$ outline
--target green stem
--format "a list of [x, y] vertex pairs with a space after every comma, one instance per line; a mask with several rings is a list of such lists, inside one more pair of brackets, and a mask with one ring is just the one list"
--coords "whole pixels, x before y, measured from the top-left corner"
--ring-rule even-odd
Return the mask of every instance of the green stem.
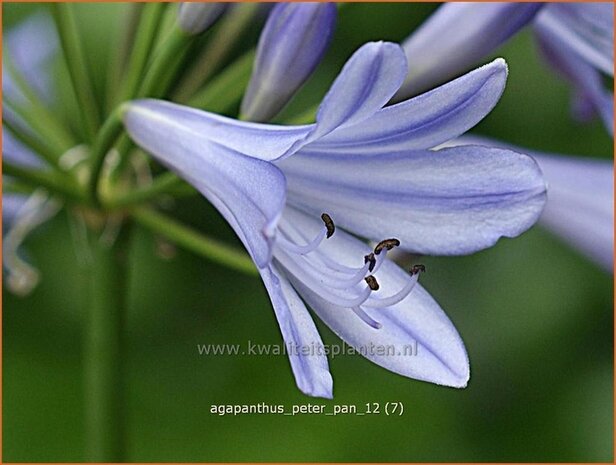
[[180, 102], [187, 102], [200, 88], [221, 66], [228, 57], [246, 29], [254, 17], [259, 7], [259, 3], [243, 3], [237, 5], [222, 18], [213, 35], [204, 49], [180, 84], [175, 99]]
[[218, 113], [224, 113], [230, 109], [230, 107], [239, 102], [247, 86], [251, 73], [255, 55], [255, 50], [250, 50], [244, 54], [218, 74], [205, 88], [190, 99], [189, 105], [195, 107]]
[[151, 200], [163, 194], [169, 193], [169, 191], [181, 185], [184, 181], [171, 172], [167, 172], [157, 177], [150, 185], [133, 190], [123, 195], [105, 202], [105, 206], [108, 208], [122, 208]]
[[121, 115], [122, 111], [121, 105], [107, 119], [98, 133], [92, 149], [91, 157], [92, 161], [92, 168], [88, 185], [88, 190], [89, 198], [94, 205], [101, 206], [99, 195], [99, 187], [101, 175], [106, 155], [123, 132], [123, 127]]
[[85, 328], [84, 366], [85, 428], [87, 461], [100, 462], [121, 462], [124, 458], [124, 440], [123, 355], [123, 336], [125, 315], [126, 271], [128, 233], [127, 226], [113, 245], [106, 244], [97, 234], [92, 234], [90, 244], [91, 259], [89, 264], [90, 292], [89, 306]]
[[219, 263], [249, 275], [259, 275], [252, 260], [244, 253], [219, 241], [205, 236], [191, 228], [163, 214], [146, 208], [132, 210], [132, 217], [139, 223], [175, 243], [205, 258]]
[[34, 187], [43, 187], [54, 193], [61, 195], [69, 200], [78, 201], [83, 201], [83, 196], [78, 188], [69, 178], [60, 179], [54, 173], [38, 170], [30, 169], [15, 165], [3, 160], [2, 163], [2, 174], [14, 177]]
[[122, 91], [120, 97], [120, 101], [129, 100], [136, 93], [144, 70], [153, 47], [156, 36], [163, 13], [166, 5], [163, 3], [149, 3], [144, 6], [129, 62], [127, 66], [128, 73], [122, 87]]
[[169, 36], [162, 45], [161, 48], [154, 57], [150, 67], [147, 71], [137, 95], [139, 97], [158, 97], [160, 92], [161, 82], [164, 82], [164, 76], [168, 73], [170, 64], [174, 62], [186, 49], [195, 37], [183, 33], [179, 28], [175, 27]]
[[82, 42], [77, 27], [72, 4], [60, 2], [52, 4], [52, 10], [67, 64], [69, 73], [82, 115], [81, 119], [84, 126], [85, 133], [89, 140], [94, 140], [100, 122], [99, 111], [93, 91], [93, 87], [82, 48]]
[[133, 43], [135, 38], [137, 27], [141, 20], [143, 8], [146, 4], [142, 3], [130, 3], [127, 7], [128, 11], [123, 22], [121, 37], [114, 45], [115, 52], [108, 69], [106, 87], [106, 110], [114, 109], [118, 102], [116, 101], [119, 94], [119, 90], [123, 74], [123, 70], [126, 66]]

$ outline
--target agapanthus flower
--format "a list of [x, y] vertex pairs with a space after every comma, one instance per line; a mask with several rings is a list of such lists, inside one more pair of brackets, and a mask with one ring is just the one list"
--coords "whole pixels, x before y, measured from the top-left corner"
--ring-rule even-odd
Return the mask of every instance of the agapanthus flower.
[[613, 3], [576, 3], [564, 4], [556, 3], [548, 6], [538, 15], [533, 27], [541, 50], [549, 63], [564, 77], [570, 82], [573, 88], [573, 113], [577, 120], [586, 121], [596, 115], [600, 116], [607, 130], [613, 135], [614, 129], [614, 97], [612, 92], [607, 89], [603, 82], [603, 74], [613, 77], [614, 72], [613, 47], [614, 40]]
[[303, 2], [287, 3], [277, 3], [270, 13], [260, 37], [252, 75], [241, 105], [241, 113], [244, 118], [251, 121], [269, 121], [287, 104], [291, 98], [312, 73], [321, 60], [333, 36], [337, 11], [334, 3]]
[[[42, 188], [30, 196], [21, 194], [2, 192], [2, 212], [4, 236], [3, 245], [3, 263], [7, 288], [18, 294], [27, 294], [35, 287], [39, 279], [39, 271], [21, 257], [20, 247], [30, 232], [53, 216], [58, 210], [59, 204], [46, 193]], [[50, 19], [42, 14], [30, 17], [22, 23], [8, 32], [5, 37], [5, 51], [4, 60], [10, 59], [14, 68], [43, 100], [49, 100], [51, 93], [51, 83], [47, 64], [57, 51], [57, 40]], [[16, 165], [25, 167], [44, 168], [44, 164], [36, 154], [14, 137], [12, 133], [3, 125], [2, 132], [2, 158]], [[22, 104], [25, 98], [4, 65], [3, 67], [3, 93], [13, 101]], [[29, 131], [28, 126], [12, 109], [9, 105], [3, 105], [3, 118], [24, 130]], [[4, 177], [4, 186], [12, 181]]]
[[464, 136], [449, 142], [446, 146], [472, 145], [499, 146], [532, 156], [538, 163], [543, 173], [548, 189], [548, 200], [538, 223], [555, 234], [609, 272], [613, 272], [614, 260], [614, 168], [613, 161], [596, 158], [547, 153], [526, 148], [522, 148], [489, 138], [474, 136]]
[[397, 94], [396, 98], [404, 98], [458, 75], [478, 63], [529, 22], [533, 25], [541, 49], [551, 65], [563, 76], [570, 81], [574, 89], [574, 114], [580, 119], [586, 119], [595, 114], [600, 115], [609, 132], [613, 134], [613, 94], [604, 87], [602, 80], [602, 73], [613, 76], [613, 14], [613, 3], [551, 3], [547, 4], [466, 2], [444, 4], [416, 31], [402, 43], [411, 67], [405, 83]]
[[403, 98], [423, 92], [459, 75], [474, 66], [531, 21], [544, 4], [540, 3], [482, 2], [454, 2], [443, 4], [415, 31], [401, 45], [411, 66], [405, 81], [397, 93], [397, 98]]
[[[465, 387], [469, 377], [468, 357], [458, 332], [433, 298], [417, 282], [422, 266], [405, 271], [386, 258], [389, 250], [397, 246], [421, 254], [455, 255], [471, 253], [493, 245], [502, 236], [515, 237], [536, 222], [545, 201], [545, 187], [539, 169], [530, 157], [502, 149], [472, 146], [433, 151], [429, 149], [462, 134], [485, 117], [497, 102], [505, 86], [507, 67], [501, 58], [437, 89], [404, 102], [383, 108], [403, 82], [408, 67], [400, 46], [382, 42], [365, 44], [350, 58], [321, 103], [314, 125], [284, 126], [244, 122], [162, 101], [144, 100], [129, 102], [122, 111], [126, 129], [135, 142], [194, 186], [220, 211], [241, 239], [258, 268], [271, 299], [286, 345], [318, 349], [288, 352], [298, 387], [308, 395], [332, 398], [332, 380], [321, 340], [304, 300], [335, 333], [375, 363], [405, 376], [453, 387]], [[416, 356], [393, 355], [367, 349], [376, 346], [396, 347], [395, 354], [402, 354], [406, 344], [418, 343]], [[374, 249], [368, 246], [360, 237], [379, 243]]]

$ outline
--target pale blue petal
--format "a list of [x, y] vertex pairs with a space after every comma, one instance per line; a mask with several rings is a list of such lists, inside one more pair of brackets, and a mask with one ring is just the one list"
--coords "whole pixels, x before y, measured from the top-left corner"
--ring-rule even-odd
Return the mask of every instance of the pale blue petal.
[[356, 51], [346, 63], [319, 107], [316, 120], [318, 125], [309, 139], [313, 140], [322, 137], [336, 129], [354, 125], [371, 116], [383, 107], [391, 98], [402, 83], [407, 70], [405, 57], [399, 45], [387, 42], [373, 42], [366, 44]]
[[332, 38], [337, 14], [337, 9], [334, 3], [301, 2], [277, 3], [271, 12], [259, 40], [253, 72], [241, 106], [241, 113], [244, 118], [251, 121], [267, 121], [274, 117], [288, 102], [311, 74], [320, 62]]
[[178, 26], [181, 30], [190, 35], [196, 35], [205, 31], [213, 25], [225, 11], [228, 5], [227, 3], [213, 2], [181, 2], [178, 13]]
[[398, 100], [423, 92], [459, 75], [479, 62], [530, 21], [541, 7], [542, 3], [472, 2], [454, 2], [443, 5], [408, 38], [402, 44], [408, 62], [409, 72], [404, 83], [396, 95]]
[[613, 272], [614, 224], [614, 198], [613, 161], [571, 156], [549, 154], [518, 147], [485, 137], [465, 136], [451, 142], [452, 145], [473, 144], [481, 144], [489, 146], [499, 146], [529, 154], [537, 161], [546, 181], [548, 189], [546, 206], [539, 220], [540, 224], [559, 236], [607, 270]]
[[304, 304], [286, 278], [280, 274], [273, 265], [260, 270], [261, 276], [271, 299], [273, 306], [287, 350], [292, 370], [298, 387], [301, 391], [309, 396], [329, 398], [333, 398], [333, 381], [329, 371], [328, 363], [323, 344], [314, 322]]
[[297, 126], [285, 126], [245, 122], [240, 121], [204, 111], [159, 100], [146, 99], [135, 102], [142, 108], [150, 110], [177, 124], [201, 139], [217, 143], [252, 157], [264, 160], [272, 160], [278, 158], [287, 151], [298, 141], [310, 134], [313, 129], [314, 125]]
[[200, 134], [202, 139], [218, 143], [248, 156], [269, 161], [292, 155], [306, 145], [339, 128], [358, 123], [374, 114], [386, 104], [400, 84], [406, 71], [403, 53], [397, 44], [379, 42], [363, 45], [349, 60], [325, 97], [318, 112], [316, 124], [300, 126], [285, 126], [243, 122], [206, 112], [158, 100], [142, 100], [137, 102], [141, 108], [146, 108], [171, 120], [195, 134]]
[[[42, 13], [38, 13], [29, 17], [21, 23], [7, 32], [5, 39], [5, 50], [15, 67], [32, 87], [39, 93], [42, 98], [47, 99], [51, 98], [50, 74], [45, 68], [49, 61], [57, 51], [58, 47], [57, 37], [51, 19]], [[4, 66], [2, 76], [3, 80], [2, 85], [3, 92], [9, 97], [15, 100], [22, 98], [21, 93]]]
[[13, 222], [15, 221], [19, 214], [19, 213], [27, 201], [28, 197], [26, 195], [9, 193], [2, 193], [2, 211], [3, 229], [10, 227]]
[[202, 134], [196, 133], [189, 127], [183, 125], [166, 112], [160, 112], [148, 105], [135, 102], [126, 105], [124, 115], [126, 129], [135, 142], [198, 189], [217, 207], [234, 228], [259, 268], [266, 266], [271, 256], [271, 247], [277, 222], [285, 202], [285, 178], [278, 168], [267, 162], [248, 157], [204, 138]]
[[462, 134], [482, 120], [495, 106], [504, 90], [507, 74], [507, 66], [504, 60], [498, 59], [438, 88], [398, 104], [386, 107], [360, 123], [346, 128], [339, 129], [310, 145], [309, 150], [314, 151], [355, 153], [359, 150], [362, 154], [387, 152], [395, 150], [412, 150], [432, 148]]
[[434, 151], [394, 152], [387, 154], [326, 155], [322, 153], [312, 154], [305, 150], [278, 164], [287, 178], [288, 203], [312, 214], [329, 213], [337, 224], [352, 232], [376, 241], [395, 236], [400, 240], [404, 249], [418, 253], [436, 255], [452, 255], [467, 254], [492, 246], [501, 237], [515, 237], [531, 227], [539, 217], [545, 201], [545, 187], [539, 168], [530, 157], [506, 150], [481, 147], [461, 147]]
[[13, 164], [20, 166], [32, 168], [40, 168], [43, 164], [37, 155], [15, 138], [10, 131], [3, 127], [2, 130], [2, 155], [3, 159]]
[[[388, 308], [364, 310], [383, 326], [379, 329], [374, 329], [366, 324], [349, 309], [332, 305], [298, 281], [292, 279], [293, 284], [303, 298], [324, 322], [342, 339], [371, 361], [391, 371], [412, 378], [452, 387], [465, 387], [469, 378], [469, 362], [464, 345], [456, 329], [441, 308], [419, 284], [402, 302]], [[357, 266], [357, 260], [371, 251], [367, 245], [342, 231], [338, 230], [331, 239], [322, 245], [323, 251], [336, 261], [349, 266]], [[409, 275], [392, 262], [386, 261], [376, 275], [381, 287], [378, 294], [387, 295], [397, 291], [408, 282]], [[286, 209], [284, 215], [309, 238], [322, 228], [322, 223], [292, 209]], [[408, 350], [417, 343], [417, 353], [410, 356]]]
[[586, 102], [586, 107], [590, 106], [594, 112], [601, 117], [607, 130], [613, 135], [614, 129], [614, 95], [604, 86], [602, 75], [594, 66], [577, 53], [570, 42], [560, 34], [558, 29], [551, 26], [552, 22], [538, 21], [535, 30], [538, 42], [544, 55], [549, 63], [564, 77], [570, 81], [574, 88], [576, 102]]
[[603, 3], [551, 3], [537, 16], [536, 23], [537, 27], [549, 31], [560, 38], [561, 42], [566, 42], [573, 51], [593, 66], [612, 76], [614, 72], [614, 25], [613, 21], [614, 13], [614, 6], [612, 2]]
[[548, 187], [548, 202], [540, 219], [540, 223], [607, 270], [613, 273], [614, 259], [614, 186], [613, 182], [614, 170], [613, 162], [606, 160], [596, 160], [585, 158], [543, 155], [531, 153], [543, 171]]

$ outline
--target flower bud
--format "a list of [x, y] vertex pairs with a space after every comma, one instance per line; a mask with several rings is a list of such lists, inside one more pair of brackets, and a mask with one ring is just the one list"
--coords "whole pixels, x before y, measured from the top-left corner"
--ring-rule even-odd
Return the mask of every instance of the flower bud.
[[334, 30], [337, 11], [333, 3], [318, 3], [279, 3], [272, 9], [260, 38], [253, 71], [248, 88], [241, 105], [242, 118], [254, 121], [266, 121], [271, 119], [282, 109], [315, 69], [326, 51]]
[[178, 27], [184, 32], [190, 35], [196, 35], [202, 33], [215, 23], [227, 7], [227, 3], [209, 2], [182, 2], [180, 6], [178, 14]]

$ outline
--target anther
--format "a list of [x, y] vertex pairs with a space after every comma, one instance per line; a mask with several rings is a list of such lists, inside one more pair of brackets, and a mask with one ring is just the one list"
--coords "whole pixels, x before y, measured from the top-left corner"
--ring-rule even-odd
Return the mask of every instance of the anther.
[[329, 238], [334, 234], [335, 230], [335, 225], [332, 219], [327, 213], [322, 213], [321, 218], [323, 221], [327, 229], [327, 236], [325, 237]]
[[364, 264], [369, 263], [369, 269], [368, 267], [369, 272], [372, 272], [373, 271], [376, 264], [376, 260], [375, 255], [372, 251], [371, 253], [365, 256], [364, 259]]
[[425, 272], [426, 270], [425, 266], [421, 264], [416, 264], [418, 265], [413, 265], [411, 269], [410, 270], [411, 275], [414, 275]]
[[377, 291], [379, 288], [380, 287], [377, 280], [376, 279], [373, 275], [370, 275], [364, 278], [369, 287], [372, 291]]
[[400, 245], [400, 241], [398, 239], [392, 238], [391, 239], [387, 239], [382, 241], [377, 244], [374, 250], [375, 255], [379, 255], [383, 249], [391, 250], [392, 249]]

